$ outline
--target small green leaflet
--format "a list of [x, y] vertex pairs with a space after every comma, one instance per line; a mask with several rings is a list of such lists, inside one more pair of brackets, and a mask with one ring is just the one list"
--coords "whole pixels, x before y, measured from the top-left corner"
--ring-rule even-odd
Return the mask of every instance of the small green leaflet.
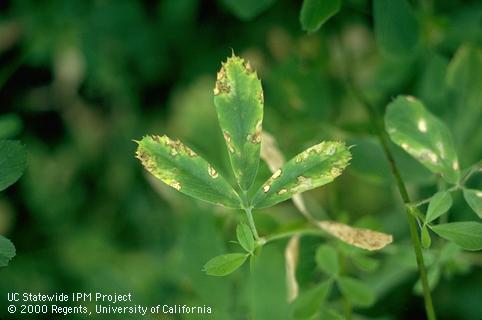
[[250, 20], [254, 18], [261, 13], [269, 8], [276, 0], [245, 0], [241, 1], [237, 0], [220, 0], [226, 7], [229, 11], [237, 17], [242, 20]]
[[203, 270], [205, 271], [207, 275], [216, 276], [225, 276], [233, 272], [243, 265], [246, 260], [248, 255], [244, 253], [229, 253], [231, 254], [226, 254], [215, 257], [207, 262], [204, 266]]
[[392, 141], [398, 145], [434, 173], [440, 173], [445, 180], [450, 183], [456, 184], [460, 178], [460, 174], [459, 163], [450, 132], [443, 122], [426, 110], [423, 104], [418, 100], [410, 96], [399, 96], [397, 99], [388, 105], [385, 117], [386, 129]]
[[464, 189], [463, 192], [464, 197], [467, 203], [474, 211], [478, 216], [480, 218], [482, 218], [482, 190], [466, 189]]
[[318, 30], [325, 22], [339, 11], [341, 6], [341, 0], [304, 0], [302, 6], [300, 14], [300, 20], [303, 30], [310, 32], [314, 32]]
[[332, 287], [332, 280], [328, 280], [319, 284], [315, 287], [308, 290], [304, 292], [297, 298], [293, 304], [293, 317], [296, 319], [307, 319], [316, 314], [319, 309], [326, 298], [330, 292]]
[[448, 211], [452, 205], [453, 201], [449, 191], [442, 191], [435, 194], [430, 201], [425, 219], [425, 223], [429, 223], [433, 221]]
[[168, 185], [181, 192], [198, 199], [232, 208], [240, 208], [240, 201], [236, 193], [231, 186], [212, 166], [196, 153], [188, 147], [181, 143], [179, 140], [175, 141], [166, 136], [146, 136], [138, 143], [138, 147], [136, 155], [146, 169], [157, 178], [161, 180]]
[[252, 205], [256, 208], [265, 208], [290, 198], [294, 195], [309, 190], [313, 189], [331, 182], [338, 177], [349, 163], [351, 156], [349, 149], [342, 142], [326, 141], [318, 144], [307, 149], [290, 160], [280, 169], [275, 172], [260, 188], [253, 197]]
[[236, 233], [239, 244], [249, 253], [253, 253], [255, 245], [253, 235], [249, 226], [244, 223], [239, 223], [236, 229]]
[[332, 246], [326, 245], [322, 245], [318, 247], [315, 256], [316, 262], [319, 268], [330, 276], [334, 277], [338, 274], [339, 270], [339, 265], [338, 256], [336, 250]]
[[375, 295], [373, 291], [369, 287], [359, 280], [353, 278], [345, 277], [340, 277], [337, 281], [338, 286], [341, 292], [349, 301], [355, 305], [360, 306], [369, 306], [374, 303], [375, 299]]
[[423, 248], [427, 249], [430, 248], [431, 244], [431, 238], [428, 229], [426, 225], [423, 225], [421, 231], [421, 240]]
[[474, 251], [482, 249], [482, 224], [477, 222], [469, 221], [465, 222], [457, 222], [435, 225], [430, 228], [441, 237], [453, 242], [459, 246], [466, 250]]
[[419, 26], [412, 9], [406, 0], [389, 1], [385, 0], [373, 0], [373, 11], [375, 30], [375, 34], [378, 46], [381, 52], [387, 55], [397, 57], [404, 57], [409, 56], [414, 52], [418, 42]]
[[227, 147], [233, 171], [241, 189], [246, 190], [251, 186], [256, 176], [259, 162], [264, 99], [261, 83], [256, 73], [248, 63], [233, 54], [223, 65], [217, 75], [217, 79], [214, 91], [214, 103], [216, 107], [218, 118]]
[[0, 267], [2, 267], [7, 266], [10, 260], [15, 256], [16, 252], [15, 248], [11, 241], [4, 237], [0, 235]]
[[19, 141], [9, 140], [0, 140], [0, 191], [5, 189], [14, 183], [20, 178], [24, 171], [26, 167], [27, 161], [27, 154], [25, 148]]

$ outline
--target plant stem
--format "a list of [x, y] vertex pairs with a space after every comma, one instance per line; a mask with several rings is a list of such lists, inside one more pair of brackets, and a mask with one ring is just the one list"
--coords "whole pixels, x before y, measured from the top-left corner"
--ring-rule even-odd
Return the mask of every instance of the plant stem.
[[252, 208], [250, 207], [244, 209], [246, 213], [249, 226], [253, 234], [255, 240], [258, 241], [259, 241], [259, 237], [255, 224], [252, 213]]
[[416, 258], [423, 290], [426, 313], [429, 320], [435, 320], [436, 316], [432, 301], [423, 255], [417, 228], [416, 220], [415, 216], [419, 215], [418, 209], [410, 206], [411, 202], [406, 187], [389, 146], [388, 137], [385, 130], [384, 125], [377, 111], [363, 94], [349, 81], [349, 84], [354, 94], [366, 109], [370, 116], [370, 119], [375, 129], [376, 133], [386, 157], [387, 158], [393, 175], [396, 181], [398, 189], [404, 204], [409, 226], [412, 244], [415, 252]]
[[326, 233], [322, 230], [321, 229], [309, 228], [304, 228], [302, 229], [298, 229], [285, 232], [272, 235], [265, 238], [265, 243], [267, 243], [286, 238], [289, 238], [295, 235], [322, 235]]

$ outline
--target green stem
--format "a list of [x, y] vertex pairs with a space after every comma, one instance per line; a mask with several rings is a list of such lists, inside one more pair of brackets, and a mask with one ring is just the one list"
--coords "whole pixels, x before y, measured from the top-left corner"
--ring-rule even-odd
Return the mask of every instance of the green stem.
[[250, 207], [244, 209], [246, 213], [248, 222], [248, 224], [252, 232], [254, 237], [257, 242], [259, 241], [259, 237], [255, 224], [252, 213], [252, 208]]
[[264, 242], [267, 243], [282, 239], [289, 238], [295, 235], [315, 235], [317, 236], [325, 234], [324, 230], [312, 228], [304, 228], [302, 229], [298, 229], [285, 232], [272, 235], [265, 238], [264, 237]]
[[426, 312], [427, 316], [429, 320], [435, 320], [436, 316], [432, 301], [430, 290], [428, 282], [427, 273], [425, 265], [415, 217], [419, 215], [418, 209], [410, 206], [411, 202], [406, 187], [392, 153], [389, 148], [388, 137], [385, 130], [384, 125], [377, 111], [359, 90], [350, 82], [349, 83], [354, 94], [362, 104], [363, 104], [370, 116], [371, 121], [374, 126], [376, 133], [389, 164], [394, 177], [401, 197], [404, 203], [408, 221], [412, 243], [415, 253], [418, 268], [422, 285]]

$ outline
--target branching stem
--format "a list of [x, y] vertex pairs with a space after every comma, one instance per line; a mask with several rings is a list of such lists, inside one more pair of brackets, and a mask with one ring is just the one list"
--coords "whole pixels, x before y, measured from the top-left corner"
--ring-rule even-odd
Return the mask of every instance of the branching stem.
[[374, 127], [376, 134], [391, 168], [391, 171], [395, 179], [401, 197], [404, 203], [408, 221], [412, 243], [415, 253], [418, 268], [422, 285], [426, 312], [427, 316], [429, 320], [435, 320], [436, 316], [429, 287], [426, 268], [424, 262], [421, 245], [418, 233], [417, 226], [416, 217], [421, 215], [417, 208], [410, 205], [411, 202], [406, 187], [392, 153], [389, 147], [388, 137], [386, 133], [382, 119], [378, 114], [377, 110], [359, 90], [349, 80], [349, 85], [353, 93], [366, 109], [370, 116], [370, 119]]

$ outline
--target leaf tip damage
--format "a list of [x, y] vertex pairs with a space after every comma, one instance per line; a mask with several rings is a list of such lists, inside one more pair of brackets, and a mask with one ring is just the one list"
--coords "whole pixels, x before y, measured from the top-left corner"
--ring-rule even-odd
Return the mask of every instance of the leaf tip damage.
[[[249, 61], [247, 61], [242, 58], [235, 55], [234, 50], [232, 50], [232, 56], [227, 58], [226, 62], [222, 62], [221, 68], [217, 73], [215, 86], [213, 91], [215, 96], [224, 94], [229, 95], [232, 91], [232, 86], [234, 82], [232, 73], [236, 71], [241, 71], [245, 73], [250, 76], [254, 76], [255, 78], [259, 80], [256, 72], [251, 65]], [[258, 98], [262, 103], [264, 100], [262, 92]]]

